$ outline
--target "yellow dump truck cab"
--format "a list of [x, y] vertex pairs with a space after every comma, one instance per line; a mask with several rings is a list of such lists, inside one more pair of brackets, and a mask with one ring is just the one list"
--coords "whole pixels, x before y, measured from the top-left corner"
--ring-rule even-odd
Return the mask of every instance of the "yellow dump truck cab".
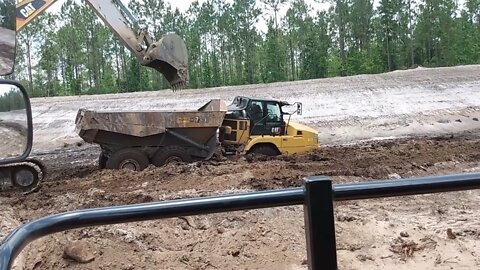
[[[290, 121], [292, 114], [302, 114], [302, 104], [298, 103], [290, 104], [284, 101], [253, 98], [238, 96], [233, 101], [228, 107], [227, 112], [220, 131], [220, 140], [226, 153], [236, 154], [243, 153], [255, 153], [268, 155], [272, 156], [282, 154], [286, 155], [297, 154], [302, 154], [317, 149], [319, 146], [317, 131], [310, 127], [294, 122]], [[293, 108], [294, 112], [287, 112], [285, 108]]]

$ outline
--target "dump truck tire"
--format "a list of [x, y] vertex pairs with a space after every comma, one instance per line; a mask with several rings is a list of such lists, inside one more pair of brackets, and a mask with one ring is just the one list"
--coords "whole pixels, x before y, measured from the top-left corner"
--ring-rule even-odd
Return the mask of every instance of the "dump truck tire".
[[255, 145], [254, 148], [249, 151], [249, 153], [256, 154], [258, 154], [268, 156], [275, 156], [279, 155], [279, 151], [274, 146], [270, 145]]
[[152, 161], [152, 164], [158, 167], [159, 167], [174, 161], [182, 162], [186, 162], [187, 163], [192, 161], [192, 157], [191, 156], [188, 152], [187, 148], [180, 146], [168, 146], [160, 149], [155, 155]]
[[106, 154], [102, 151], [100, 155], [99, 156], [98, 163], [99, 169], [104, 169], [106, 168], [106, 164], [108, 160], [108, 158]]
[[136, 171], [141, 171], [148, 167], [150, 163], [148, 157], [142, 152], [138, 150], [129, 148], [130, 149], [123, 149], [116, 152], [112, 154], [106, 162], [105, 169], [128, 169]]

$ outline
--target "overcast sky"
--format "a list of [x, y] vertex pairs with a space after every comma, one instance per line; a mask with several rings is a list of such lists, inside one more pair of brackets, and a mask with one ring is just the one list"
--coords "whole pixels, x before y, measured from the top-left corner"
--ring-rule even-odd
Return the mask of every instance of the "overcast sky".
[[20, 89], [18, 89], [18, 87], [8, 84], [0, 84], [0, 97], [4, 95], [4, 94], [9, 92], [13, 90], [17, 90], [20, 91]]

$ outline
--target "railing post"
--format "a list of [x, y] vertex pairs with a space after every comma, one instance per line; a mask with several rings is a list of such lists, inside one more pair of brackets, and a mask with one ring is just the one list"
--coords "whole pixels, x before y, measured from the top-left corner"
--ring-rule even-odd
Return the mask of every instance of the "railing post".
[[333, 208], [333, 196], [332, 183], [330, 178], [316, 176], [304, 178], [305, 201], [304, 205], [305, 227], [307, 246], [307, 255], [309, 270], [337, 270], [336, 244], [335, 235], [334, 213]]

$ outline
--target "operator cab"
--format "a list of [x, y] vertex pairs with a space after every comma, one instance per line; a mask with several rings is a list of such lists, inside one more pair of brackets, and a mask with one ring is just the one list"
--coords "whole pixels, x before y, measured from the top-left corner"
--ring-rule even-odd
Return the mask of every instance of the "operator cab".
[[285, 131], [284, 113], [281, 108], [290, 104], [286, 102], [275, 100], [250, 98], [241, 96], [237, 96], [229, 106], [226, 116], [226, 119], [250, 119], [250, 135], [265, 135], [278, 136], [283, 135]]
[[292, 104], [282, 101], [270, 99], [251, 98], [242, 96], [237, 96], [227, 108], [226, 114], [219, 132], [219, 142], [223, 145], [223, 150], [226, 154], [243, 152], [250, 153], [258, 153], [268, 155], [272, 155], [292, 153], [303, 153], [316, 147], [317, 143], [315, 139], [316, 131], [310, 128], [297, 123], [290, 122], [291, 115], [296, 114], [302, 115], [302, 104], [298, 102]]

